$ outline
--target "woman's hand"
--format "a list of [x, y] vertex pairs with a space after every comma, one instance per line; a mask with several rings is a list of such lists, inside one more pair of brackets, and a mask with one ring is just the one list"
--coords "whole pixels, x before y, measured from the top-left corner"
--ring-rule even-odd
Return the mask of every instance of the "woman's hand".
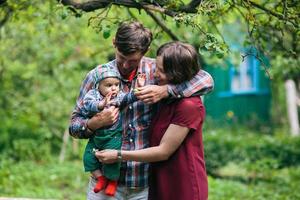
[[117, 150], [113, 150], [108, 149], [104, 150], [95, 152], [95, 156], [97, 157], [99, 161], [106, 164], [110, 164], [113, 163], [118, 162], [117, 154]]

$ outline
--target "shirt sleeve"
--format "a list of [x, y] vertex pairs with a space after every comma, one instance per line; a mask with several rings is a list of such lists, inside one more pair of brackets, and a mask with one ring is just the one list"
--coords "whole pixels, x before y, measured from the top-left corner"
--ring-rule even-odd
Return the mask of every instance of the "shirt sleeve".
[[214, 82], [213, 79], [210, 74], [203, 70], [199, 70], [199, 72], [189, 81], [187, 81], [183, 83], [175, 85], [168, 85], [168, 91], [171, 97], [181, 98], [184, 97], [197, 96], [206, 94], [212, 91], [214, 86]]
[[171, 124], [179, 125], [180, 126], [185, 127], [196, 130], [200, 123], [202, 123], [204, 118], [205, 112], [205, 110], [200, 98], [201, 97], [193, 97], [189, 98], [185, 98], [178, 103], [175, 108], [174, 116], [171, 121]]
[[83, 102], [84, 114], [85, 116], [89, 116], [94, 114], [100, 111], [98, 107], [98, 106], [102, 99], [97, 89], [93, 89], [89, 91], [88, 92], [84, 97]]
[[118, 100], [120, 104], [120, 106], [121, 108], [136, 101], [138, 101], [137, 97], [135, 96], [134, 92], [124, 93], [125, 92], [120, 92], [120, 94], [118, 96]]
[[81, 110], [83, 109], [83, 100], [88, 91], [92, 89], [95, 84], [94, 74], [96, 69], [95, 67], [95, 69], [89, 72], [83, 81], [80, 88], [80, 92], [78, 97], [76, 103], [75, 107], [71, 115], [69, 127], [69, 131], [70, 135], [76, 138], [89, 138], [90, 136], [87, 131], [87, 127], [86, 122], [87, 124], [88, 117], [82, 114]]

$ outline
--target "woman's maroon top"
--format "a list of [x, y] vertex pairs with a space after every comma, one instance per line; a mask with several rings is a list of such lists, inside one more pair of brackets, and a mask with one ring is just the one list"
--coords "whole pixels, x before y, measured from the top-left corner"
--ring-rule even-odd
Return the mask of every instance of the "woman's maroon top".
[[150, 146], [158, 146], [165, 132], [170, 124], [173, 124], [190, 128], [190, 130], [183, 142], [170, 158], [165, 161], [152, 163], [150, 171], [149, 200], [206, 200], [208, 197], [208, 187], [206, 171], [204, 157], [204, 153], [202, 137], [202, 126], [205, 115], [205, 109], [199, 96], [181, 99], [168, 104], [164, 102], [161, 106], [159, 111], [153, 120], [150, 138]]

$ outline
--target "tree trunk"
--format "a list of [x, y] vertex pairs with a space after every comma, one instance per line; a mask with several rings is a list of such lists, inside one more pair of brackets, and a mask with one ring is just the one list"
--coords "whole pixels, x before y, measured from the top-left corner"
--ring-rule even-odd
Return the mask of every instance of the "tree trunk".
[[299, 129], [298, 109], [297, 105], [297, 101], [298, 101], [295, 82], [292, 80], [288, 80], [285, 82], [286, 94], [287, 105], [288, 113], [288, 117], [290, 128], [291, 134], [294, 135], [298, 135], [300, 134]]
[[65, 158], [66, 150], [69, 139], [69, 132], [67, 128], [64, 132], [63, 139], [63, 140], [60, 153], [59, 158], [59, 162], [61, 163], [63, 162]]

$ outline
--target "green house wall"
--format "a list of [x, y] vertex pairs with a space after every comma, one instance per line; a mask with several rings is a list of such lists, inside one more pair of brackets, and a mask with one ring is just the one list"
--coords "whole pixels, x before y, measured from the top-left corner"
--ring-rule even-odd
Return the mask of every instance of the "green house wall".
[[206, 108], [207, 117], [211, 119], [215, 123], [221, 125], [225, 123], [255, 124], [264, 124], [270, 122], [270, 107], [271, 99], [269, 82], [269, 78], [265, 74], [263, 70], [258, 70], [258, 90], [254, 92], [235, 94], [230, 92], [230, 75], [229, 68], [225, 68], [209, 66], [206, 66], [205, 70], [209, 72], [213, 76], [215, 83], [215, 87], [213, 92], [209, 94], [204, 96], [204, 101]]

